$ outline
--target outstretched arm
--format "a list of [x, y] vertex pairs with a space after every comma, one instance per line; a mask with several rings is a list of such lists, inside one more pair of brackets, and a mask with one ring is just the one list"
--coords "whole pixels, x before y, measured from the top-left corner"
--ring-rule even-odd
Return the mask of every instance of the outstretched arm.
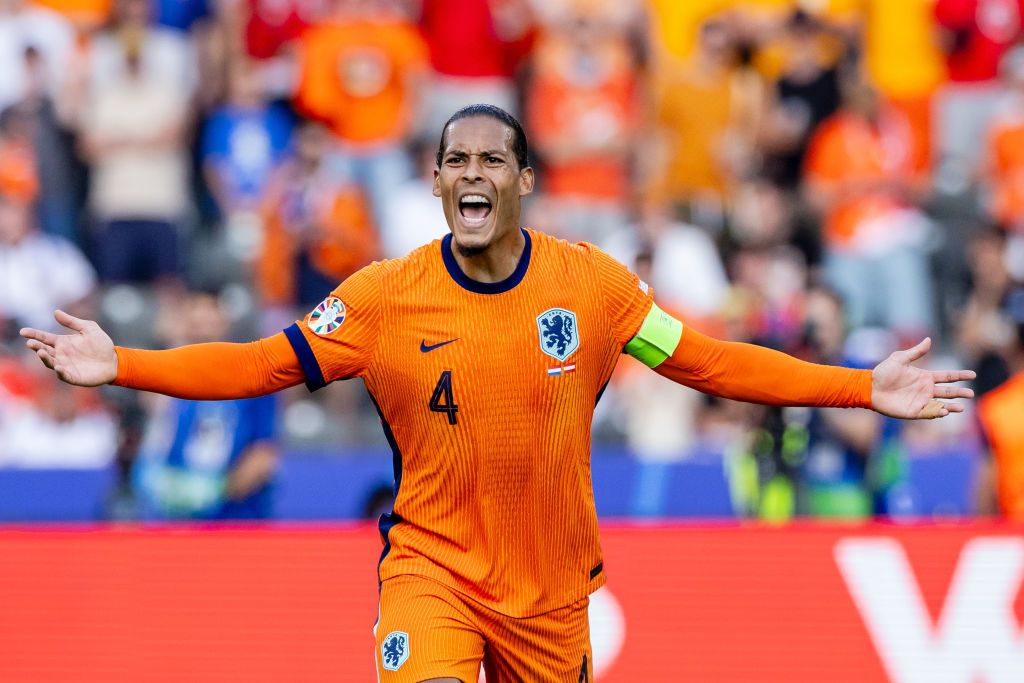
[[965, 387], [942, 386], [947, 383], [973, 379], [974, 373], [966, 370], [931, 372], [910, 365], [928, 351], [931, 339], [926, 339], [912, 349], [895, 352], [872, 370], [859, 370], [808, 363], [779, 352], [750, 344], [718, 341], [687, 328], [654, 306], [636, 338], [625, 349], [668, 379], [711, 394], [731, 399], [781, 406], [864, 407], [892, 417], [911, 419], [940, 417], [963, 410], [962, 405], [943, 400], [973, 397], [973, 391]]
[[108, 383], [187, 399], [204, 400], [221, 400], [259, 396], [301, 383], [305, 376], [284, 333], [246, 344], [222, 343], [195, 344], [168, 350], [152, 351], [115, 347], [110, 338], [95, 322], [77, 318], [57, 310], [55, 319], [72, 333], [63, 335], [30, 328], [21, 329], [21, 334], [46, 367], [53, 369], [61, 380], [79, 386], [97, 386]]

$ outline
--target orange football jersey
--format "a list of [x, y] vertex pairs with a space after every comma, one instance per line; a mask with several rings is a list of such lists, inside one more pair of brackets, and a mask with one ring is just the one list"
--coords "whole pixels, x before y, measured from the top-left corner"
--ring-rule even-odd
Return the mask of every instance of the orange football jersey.
[[338, 379], [361, 377], [379, 412], [394, 455], [396, 501], [393, 512], [382, 517], [380, 527], [384, 547], [379, 568], [380, 581], [404, 574], [434, 579], [503, 614], [516, 617], [536, 615], [571, 604], [602, 586], [604, 577], [590, 473], [591, 425], [594, 407], [626, 343], [637, 333], [653, 302], [649, 288], [621, 264], [590, 244], [573, 245], [532, 230], [524, 230], [527, 244], [514, 274], [500, 283], [481, 283], [465, 277], [451, 252], [450, 235], [400, 259], [374, 263], [349, 277], [303, 321], [286, 330], [312, 390]]

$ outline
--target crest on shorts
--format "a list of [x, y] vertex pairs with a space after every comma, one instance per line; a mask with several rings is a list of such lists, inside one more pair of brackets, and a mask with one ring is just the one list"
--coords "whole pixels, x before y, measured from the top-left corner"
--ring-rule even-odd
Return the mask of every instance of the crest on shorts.
[[561, 308], [553, 308], [546, 311], [537, 317], [537, 323], [541, 349], [544, 353], [562, 362], [579, 348], [579, 338], [575, 313]]
[[322, 336], [332, 333], [339, 328], [346, 318], [346, 306], [339, 298], [330, 296], [320, 303], [309, 315], [307, 325], [316, 334]]
[[396, 672], [409, 657], [409, 637], [407, 633], [399, 631], [393, 631], [386, 636], [382, 642], [381, 649], [382, 664], [384, 669]]

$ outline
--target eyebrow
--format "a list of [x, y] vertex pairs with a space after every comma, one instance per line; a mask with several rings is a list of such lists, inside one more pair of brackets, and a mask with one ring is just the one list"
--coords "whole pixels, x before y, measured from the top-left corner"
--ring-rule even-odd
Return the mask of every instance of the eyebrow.
[[[506, 156], [507, 152], [500, 150], [485, 150], [478, 153], [474, 153], [478, 156]], [[473, 156], [474, 154], [461, 150], [455, 149], [457, 150], [452, 150], [446, 151], [445, 156], [454, 155]]]

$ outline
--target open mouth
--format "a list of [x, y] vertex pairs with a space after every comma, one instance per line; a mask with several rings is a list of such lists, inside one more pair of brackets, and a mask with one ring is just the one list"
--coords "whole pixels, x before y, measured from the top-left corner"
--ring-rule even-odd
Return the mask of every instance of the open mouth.
[[469, 223], [482, 223], [489, 215], [491, 211], [491, 201], [482, 195], [474, 194], [464, 196], [459, 199], [459, 211], [462, 217]]

